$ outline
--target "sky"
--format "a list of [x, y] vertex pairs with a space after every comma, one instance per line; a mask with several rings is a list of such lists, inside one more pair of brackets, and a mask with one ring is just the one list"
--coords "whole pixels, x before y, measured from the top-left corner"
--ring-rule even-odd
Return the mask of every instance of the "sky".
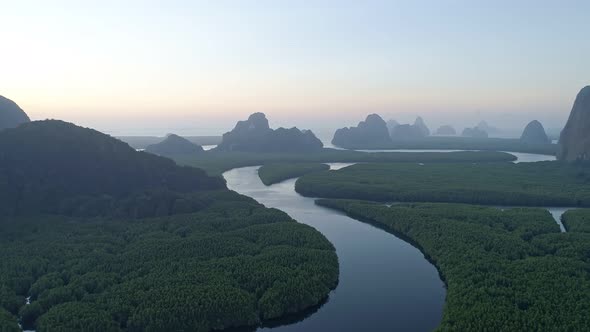
[[449, 123], [459, 128], [484, 120], [497, 127], [522, 128], [529, 120], [538, 119], [548, 128], [561, 128], [566, 120], [577, 92], [590, 82], [590, 1], [472, 1], [370, 1], [296, 0], [135, 1], [59, 1], [0, 0], [0, 94], [15, 101], [35, 120], [57, 118], [118, 135], [162, 135], [171, 132], [187, 135], [215, 135], [231, 129], [236, 122], [257, 111], [266, 113], [272, 126], [297, 126], [327, 133], [339, 127], [354, 125], [370, 113], [379, 113], [386, 119], [410, 122], [420, 114], [431, 127]]

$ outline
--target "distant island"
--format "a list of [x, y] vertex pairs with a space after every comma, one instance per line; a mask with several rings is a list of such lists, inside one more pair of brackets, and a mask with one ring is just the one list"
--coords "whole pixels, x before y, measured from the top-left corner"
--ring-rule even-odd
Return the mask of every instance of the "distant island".
[[369, 114], [364, 121], [359, 122], [356, 127], [347, 127], [336, 130], [336, 131], [332, 140], [333, 145], [345, 147], [352, 145], [375, 144], [386, 144], [391, 142], [391, 138], [389, 132], [386, 122], [377, 114]]
[[28, 115], [13, 101], [0, 95], [0, 130], [16, 127], [24, 123], [30, 122]]
[[397, 141], [412, 140], [421, 139], [425, 137], [424, 132], [418, 127], [414, 125], [406, 124], [400, 124], [393, 129], [391, 133], [391, 141]]
[[530, 144], [550, 144], [551, 142], [547, 135], [543, 126], [539, 121], [533, 120], [526, 126], [520, 138], [522, 142]]
[[[128, 143], [132, 147], [136, 149], [146, 149], [150, 145], [158, 144], [159, 143], [166, 139], [167, 136], [161, 137], [163, 136], [116, 136], [116, 138], [122, 141]], [[185, 139], [194, 144], [202, 146], [210, 145], [218, 145], [221, 141], [221, 136], [181, 136]]]
[[205, 151], [203, 149], [200, 145], [195, 144], [184, 138], [174, 134], [170, 134], [161, 142], [147, 146], [145, 150], [147, 152], [166, 157], [170, 157], [192, 155], [199, 154]]
[[550, 142], [544, 143], [530, 143], [529, 139], [505, 138], [489, 138], [488, 133], [480, 128], [491, 128], [497, 132], [496, 128], [491, 127], [484, 121], [480, 122], [477, 126], [464, 129], [459, 137], [454, 128], [449, 125], [441, 126], [433, 135], [429, 135], [430, 131], [421, 117], [417, 117], [415, 124], [401, 124], [395, 120], [390, 120], [386, 123], [378, 114], [372, 114], [364, 121], [360, 122], [357, 127], [343, 128], [337, 130], [332, 141], [335, 146], [347, 149], [386, 150], [404, 149], [411, 150], [431, 149], [454, 150], [479, 150], [508, 151], [552, 155], [556, 154], [558, 147]]
[[424, 136], [425, 137], [430, 135], [430, 131], [428, 127], [426, 125], [422, 117], [418, 116], [415, 121], [413, 125], [419, 129], [423, 137]]
[[456, 135], [456, 131], [455, 128], [450, 125], [445, 125], [441, 126], [436, 130], [434, 135], [443, 136], [454, 136]]
[[501, 130], [497, 128], [488, 124], [486, 121], [481, 121], [473, 128], [476, 128], [487, 133], [488, 134], [498, 134], [500, 131]]
[[477, 126], [476, 127], [470, 128], [465, 128], [462, 133], [463, 138], [464, 137], [481, 138], [488, 138], [488, 133], [484, 130], [479, 128], [481, 127]]
[[283, 128], [271, 129], [264, 113], [253, 113], [247, 120], [238, 122], [233, 130], [224, 134], [221, 142], [213, 151], [219, 151], [266, 152], [280, 152], [284, 153], [297, 152], [307, 152], [320, 151], [323, 147], [323, 143], [309, 130], [300, 130], [295, 127], [289, 129]]
[[430, 131], [421, 117], [417, 117], [413, 125], [407, 124], [398, 124], [389, 128], [390, 137], [393, 142], [397, 141], [412, 140], [421, 139], [430, 135]]
[[401, 124], [395, 120], [390, 120], [386, 122], [377, 114], [369, 114], [365, 120], [360, 122], [356, 127], [347, 127], [339, 129], [335, 132], [332, 142], [334, 145], [346, 148], [352, 148], [360, 146], [372, 146], [377, 145], [381, 146], [390, 144], [396, 141], [401, 141], [421, 139], [430, 135], [430, 131], [421, 117], [417, 117], [414, 124]]

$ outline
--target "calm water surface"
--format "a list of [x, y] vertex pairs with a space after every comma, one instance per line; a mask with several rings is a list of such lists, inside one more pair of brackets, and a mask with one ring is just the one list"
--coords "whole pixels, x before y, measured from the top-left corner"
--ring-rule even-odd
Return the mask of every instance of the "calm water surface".
[[[557, 156], [549, 155], [536, 154], [526, 153], [512, 152], [504, 151], [500, 151], [514, 155], [517, 159], [513, 163], [527, 162], [550, 161], [555, 161]], [[435, 152], [444, 153], [448, 152], [471, 151], [477, 151], [475, 150], [455, 150], [433, 149], [383, 149], [381, 150], [354, 150], [357, 151], [374, 153], [379, 152]]]
[[[280, 209], [299, 222], [310, 225], [318, 230], [334, 244], [338, 256], [340, 267], [339, 286], [329, 294], [329, 301], [303, 320], [287, 325], [259, 328], [258, 331], [304, 331], [308, 332], [331, 331], [430, 331], [437, 327], [441, 320], [445, 296], [445, 289], [436, 269], [427, 261], [419, 250], [385, 231], [352, 219], [337, 211], [315, 206], [314, 199], [301, 196], [294, 191], [295, 178], [267, 187], [262, 184], [257, 174], [258, 167], [245, 167], [223, 173], [229, 188], [255, 199], [266, 206]], [[350, 164], [330, 164], [334, 168], [342, 167]]]

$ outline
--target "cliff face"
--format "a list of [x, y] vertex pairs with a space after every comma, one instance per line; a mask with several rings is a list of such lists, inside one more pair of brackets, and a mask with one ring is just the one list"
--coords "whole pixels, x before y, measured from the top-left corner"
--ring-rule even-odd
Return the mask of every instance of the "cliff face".
[[368, 146], [373, 145], [386, 144], [391, 142], [391, 140], [386, 122], [377, 114], [371, 114], [367, 116], [366, 120], [359, 123], [357, 127], [347, 127], [339, 129], [335, 132], [332, 142], [335, 145], [343, 147]]
[[576, 98], [566, 125], [562, 131], [559, 139], [560, 149], [557, 156], [559, 160], [571, 161], [580, 160], [590, 160], [590, 86], [585, 86], [578, 94]]
[[253, 113], [247, 120], [238, 122], [233, 130], [224, 134], [222, 138], [222, 142], [214, 149], [217, 151], [234, 151], [257, 152], [310, 152], [319, 150], [323, 148], [323, 144], [310, 130], [300, 130], [294, 127], [289, 129], [281, 128], [274, 130], [270, 128], [266, 116], [262, 113]]
[[544, 128], [540, 122], [536, 120], [533, 120], [526, 126], [522, 134], [520, 139], [523, 143], [532, 144], [549, 144], [550, 140], [546, 134]]
[[0, 96], [0, 130], [8, 128], [13, 128], [18, 126], [23, 123], [30, 122], [30, 120], [26, 113], [13, 101], [2, 96]]

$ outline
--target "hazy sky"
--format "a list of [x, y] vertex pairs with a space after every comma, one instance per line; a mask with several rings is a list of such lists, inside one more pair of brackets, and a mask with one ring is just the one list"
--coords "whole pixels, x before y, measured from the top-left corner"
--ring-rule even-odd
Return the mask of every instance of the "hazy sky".
[[561, 126], [566, 119], [576, 93], [590, 82], [590, 1], [359, 1], [282, 1], [278, 0], [228, 1], [219, 0], [203, 1], [54, 1], [0, 0], [0, 94], [16, 101], [33, 119], [58, 118], [118, 134], [163, 134], [174, 131], [183, 134], [214, 134], [229, 129], [235, 121], [255, 111], [266, 112], [273, 125], [329, 128], [353, 124], [371, 112], [406, 122], [421, 114], [432, 127], [447, 122], [461, 127], [484, 119], [495, 125], [519, 127], [536, 117], [548, 126]]

